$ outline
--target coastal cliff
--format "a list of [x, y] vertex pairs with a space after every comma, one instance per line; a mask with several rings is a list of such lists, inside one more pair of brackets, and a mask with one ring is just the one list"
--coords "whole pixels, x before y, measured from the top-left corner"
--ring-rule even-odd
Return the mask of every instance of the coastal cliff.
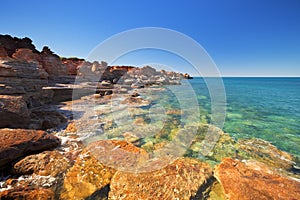
[[[6, 117], [0, 121], [0, 128], [31, 128], [38, 129], [53, 128], [48, 126], [43, 127], [43, 121], [36, 123], [37, 118], [45, 118], [41, 116], [36, 117], [37, 113], [36, 109], [42, 106], [79, 98], [83, 96], [95, 93], [101, 96], [112, 93], [116, 85], [125, 85], [122, 91], [127, 91], [134, 88], [139, 88], [156, 84], [178, 84], [181, 79], [191, 76], [184, 74], [162, 71], [158, 72], [153, 68], [148, 66], [141, 68], [130, 66], [108, 66], [106, 62], [102, 61], [89, 62], [78, 58], [61, 58], [49, 49], [49, 47], [44, 47], [40, 53], [29, 38], [25, 38], [21, 39], [7, 35], [0, 35], [0, 83], [1, 115]], [[80, 96], [74, 97], [73, 90], [81, 90]], [[11, 106], [15, 101], [18, 106]], [[58, 126], [54, 122], [53, 127]], [[75, 80], [80, 84], [76, 85]]]
[[[300, 176], [293, 156], [278, 149], [268, 142], [257, 139], [236, 140], [218, 128], [208, 124], [206, 119], [187, 128], [180, 122], [183, 112], [178, 108], [168, 107], [153, 115], [149, 115], [153, 101], [161, 98], [160, 93], [165, 85], [179, 85], [183, 79], [191, 79], [190, 75], [162, 70], [158, 71], [150, 66], [139, 67], [129, 66], [110, 66], [104, 61], [91, 62], [80, 58], [63, 58], [51, 51], [49, 47], [45, 47], [39, 52], [28, 37], [22, 39], [4, 35], [0, 35], [0, 199], [145, 199], [300, 199]], [[204, 138], [209, 130], [219, 137], [213, 149], [205, 158], [200, 156]], [[185, 152], [179, 157], [169, 156], [171, 140], [175, 141], [175, 147], [185, 147]], [[190, 129], [196, 130], [194, 139], [187, 145], [183, 142], [191, 137]], [[149, 91], [153, 92], [156, 99], [152, 101], [148, 97]], [[85, 106], [90, 104], [94, 106], [90, 114]], [[125, 118], [131, 118], [124, 124], [116, 124]], [[215, 138], [206, 137], [207, 143]], [[151, 131], [150, 137], [144, 135]], [[157, 130], [155, 125], [163, 127]], [[81, 118], [74, 118], [77, 113]], [[165, 150], [167, 155], [161, 155]]]

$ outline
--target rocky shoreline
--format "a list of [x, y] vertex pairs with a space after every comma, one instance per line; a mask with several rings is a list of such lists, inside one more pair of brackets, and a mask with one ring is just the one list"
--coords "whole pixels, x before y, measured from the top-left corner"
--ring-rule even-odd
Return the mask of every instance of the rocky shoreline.
[[[139, 68], [131, 66], [109, 66], [104, 62], [91, 62], [76, 58], [61, 58], [45, 46], [40, 53], [34, 46], [29, 38], [21, 39], [0, 35], [0, 183], [0, 199], [205, 199], [300, 199], [300, 175], [293, 156], [278, 149], [270, 143], [259, 139], [235, 140], [218, 128], [200, 122], [191, 127], [177, 128], [177, 116], [182, 114], [180, 110], [171, 109], [166, 111], [168, 118], [162, 130], [157, 131], [145, 113], [151, 102], [147, 97], [147, 90], [155, 92], [162, 90], [163, 85], [178, 85], [182, 79], [191, 78], [188, 74], [162, 71], [157, 71], [149, 66]], [[181, 157], [163, 156], [153, 159], [153, 155], [167, 148], [170, 140], [178, 140], [177, 145], [182, 147], [184, 138], [180, 138], [180, 130], [196, 129], [196, 136]], [[220, 137], [211, 153], [204, 158], [199, 156], [203, 139], [208, 129]], [[111, 117], [112, 114], [121, 119], [130, 116], [132, 120], [128, 126], [118, 126]], [[86, 106], [94, 104], [93, 115], [87, 114]], [[154, 134], [144, 140], [145, 133], [150, 131]], [[157, 169], [152, 166], [163, 166]], [[111, 106], [112, 102], [119, 106]], [[189, 133], [183, 132], [187, 138]]]

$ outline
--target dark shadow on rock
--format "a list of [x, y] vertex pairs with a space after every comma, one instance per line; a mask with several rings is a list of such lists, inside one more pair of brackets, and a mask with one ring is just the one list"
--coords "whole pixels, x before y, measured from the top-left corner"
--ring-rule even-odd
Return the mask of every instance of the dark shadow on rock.
[[86, 200], [107, 200], [108, 198], [108, 194], [110, 190], [110, 189], [109, 185], [104, 186], [106, 187], [100, 189], [96, 191], [90, 196], [85, 199]]
[[208, 179], [207, 182], [200, 187], [197, 192], [196, 195], [191, 197], [190, 200], [206, 200], [209, 196], [210, 188], [216, 180], [214, 177], [212, 177]]

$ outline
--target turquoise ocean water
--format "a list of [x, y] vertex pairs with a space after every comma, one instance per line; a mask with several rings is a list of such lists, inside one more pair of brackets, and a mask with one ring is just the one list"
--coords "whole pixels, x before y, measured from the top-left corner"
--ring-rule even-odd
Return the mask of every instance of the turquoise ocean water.
[[[227, 102], [226, 121], [223, 130], [228, 133], [233, 137], [237, 139], [242, 138], [260, 138], [270, 142], [280, 149], [296, 155], [298, 158], [300, 155], [300, 78], [223, 78], [223, 82], [225, 87]], [[205, 82], [204, 78], [194, 78], [183, 84], [191, 84], [197, 97], [202, 113], [206, 114], [208, 121], [211, 111], [211, 106], [210, 95]], [[165, 100], [166, 104], [172, 102], [172, 95], [166, 91]], [[173, 91], [177, 89], [179, 90], [184, 86], [171, 86]], [[161, 102], [164, 99], [162, 94]]]

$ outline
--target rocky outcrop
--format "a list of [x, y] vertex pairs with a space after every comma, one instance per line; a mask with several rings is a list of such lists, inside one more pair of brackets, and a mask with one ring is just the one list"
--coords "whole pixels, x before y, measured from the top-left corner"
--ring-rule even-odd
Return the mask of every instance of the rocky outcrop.
[[41, 176], [47, 176], [56, 177], [63, 173], [70, 167], [71, 167], [71, 162], [58, 151], [54, 150], [55, 151], [46, 151], [41, 153], [28, 156], [27, 156], [14, 164], [12, 172], [15, 174], [21, 175], [32, 174], [34, 173]]
[[22, 96], [18, 96], [0, 95], [0, 128], [7, 127], [13, 128], [18, 127], [27, 127], [30, 120], [30, 113], [27, 107], [27, 105]]
[[129, 107], [146, 107], [150, 105], [152, 101], [144, 99], [142, 97], [138, 96], [135, 97], [135, 96], [128, 95], [121, 103], [121, 104], [125, 104]]
[[0, 59], [0, 82], [2, 87], [0, 89], [0, 94], [13, 95], [22, 95], [27, 104], [34, 98], [37, 104], [41, 96], [42, 88], [48, 84], [48, 81], [43, 74], [45, 72], [39, 71], [37, 63], [31, 63], [24, 61], [12, 59]]
[[0, 168], [4, 168], [13, 161], [27, 154], [34, 152], [41, 151], [56, 147], [60, 144], [60, 140], [56, 137], [43, 131], [28, 130], [18, 129], [0, 129]]
[[280, 150], [269, 142], [259, 139], [253, 138], [255, 139], [243, 140], [239, 140], [239, 152], [240, 156], [247, 158], [255, 159], [256, 160], [264, 163], [272, 167], [274, 167], [280, 169], [288, 170], [292, 169], [294, 164], [295, 164], [293, 160], [294, 160], [293, 156], [286, 152]]
[[6, 49], [2, 46], [0, 44], [0, 58], [7, 58], [8, 56]]
[[39, 200], [54, 200], [54, 192], [49, 189], [40, 188], [38, 189], [33, 188], [29, 187], [19, 187], [17, 188], [16, 188], [0, 192], [0, 199], [3, 200], [34, 200], [32, 199]]
[[64, 181], [63, 189], [60, 198], [63, 199], [82, 199], [90, 197], [94, 194], [94, 195], [98, 196], [107, 195], [107, 188], [110, 183], [112, 177], [116, 171], [116, 166], [121, 166], [128, 167], [128, 165], [135, 165], [139, 161], [145, 158], [149, 155], [142, 149], [138, 148], [131, 144], [124, 141], [110, 140], [104, 140], [92, 143], [78, 156], [73, 167], [67, 172], [66, 177]]
[[12, 54], [12, 56], [11, 57], [15, 59], [29, 62], [37, 62], [38, 64], [42, 64], [42, 58], [41, 58], [39, 53], [34, 53], [31, 49], [23, 48], [19, 48], [21, 49], [16, 49], [16, 52]]
[[64, 65], [63, 64], [58, 55], [54, 54], [48, 47], [44, 47], [41, 53], [42, 63], [43, 67], [49, 75], [50, 76], [63, 76], [68, 75], [68, 72], [66, 66]]
[[32, 108], [30, 116], [31, 120], [30, 122], [29, 128], [34, 129], [40, 129], [45, 130], [51, 128], [57, 127], [67, 122], [67, 118], [61, 113], [59, 112], [57, 108], [53, 107], [43, 108], [42, 106], [41, 108], [33, 109]]
[[0, 46], [2, 46], [5, 50], [8, 56], [11, 57], [16, 50], [22, 48], [30, 49], [31, 50], [35, 53], [39, 53], [36, 49], [34, 45], [32, 44], [32, 40], [27, 37], [21, 39], [16, 37], [13, 37], [9, 35], [0, 35]]
[[[28, 62], [24, 60], [19, 60], [8, 58], [6, 59], [1, 59], [0, 66], [0, 77], [19, 78], [22, 79], [41, 79], [40, 74], [39, 72], [37, 63], [29, 62]], [[2, 81], [1, 82], [6, 80], [3, 78], [0, 80]], [[11, 80], [12, 83], [15, 80]]]
[[272, 199], [277, 200], [296, 199], [300, 199], [300, 184], [299, 180], [294, 180], [288, 177], [282, 176], [273, 171], [265, 164], [254, 161], [248, 161], [242, 162], [238, 160], [234, 160], [230, 158], [225, 158], [220, 165], [215, 168], [214, 174], [217, 179], [221, 184], [227, 199], [232, 200], [239, 200], [262, 199]]
[[195, 199], [202, 199], [206, 196], [205, 192], [211, 180], [212, 174], [212, 169], [206, 164], [194, 159], [184, 158], [179, 158], [164, 168], [156, 171], [145, 173], [138, 173], [138, 174], [119, 171], [113, 176], [110, 186], [109, 199], [124, 199], [128, 200], [143, 199], [180, 199], [184, 200]]
[[106, 62], [102, 62], [100, 63], [96, 61], [92, 63], [87, 61], [84, 61], [79, 67], [78, 65], [78, 70], [77, 77], [78, 81], [92, 82], [96, 82], [104, 80], [110, 80], [110, 78], [106, 73], [110, 74], [108, 70], [109, 70]]
[[84, 59], [74, 58], [62, 58], [62, 62], [64, 66], [65, 65], [68, 71], [68, 75], [77, 75], [78, 68], [86, 61]]

